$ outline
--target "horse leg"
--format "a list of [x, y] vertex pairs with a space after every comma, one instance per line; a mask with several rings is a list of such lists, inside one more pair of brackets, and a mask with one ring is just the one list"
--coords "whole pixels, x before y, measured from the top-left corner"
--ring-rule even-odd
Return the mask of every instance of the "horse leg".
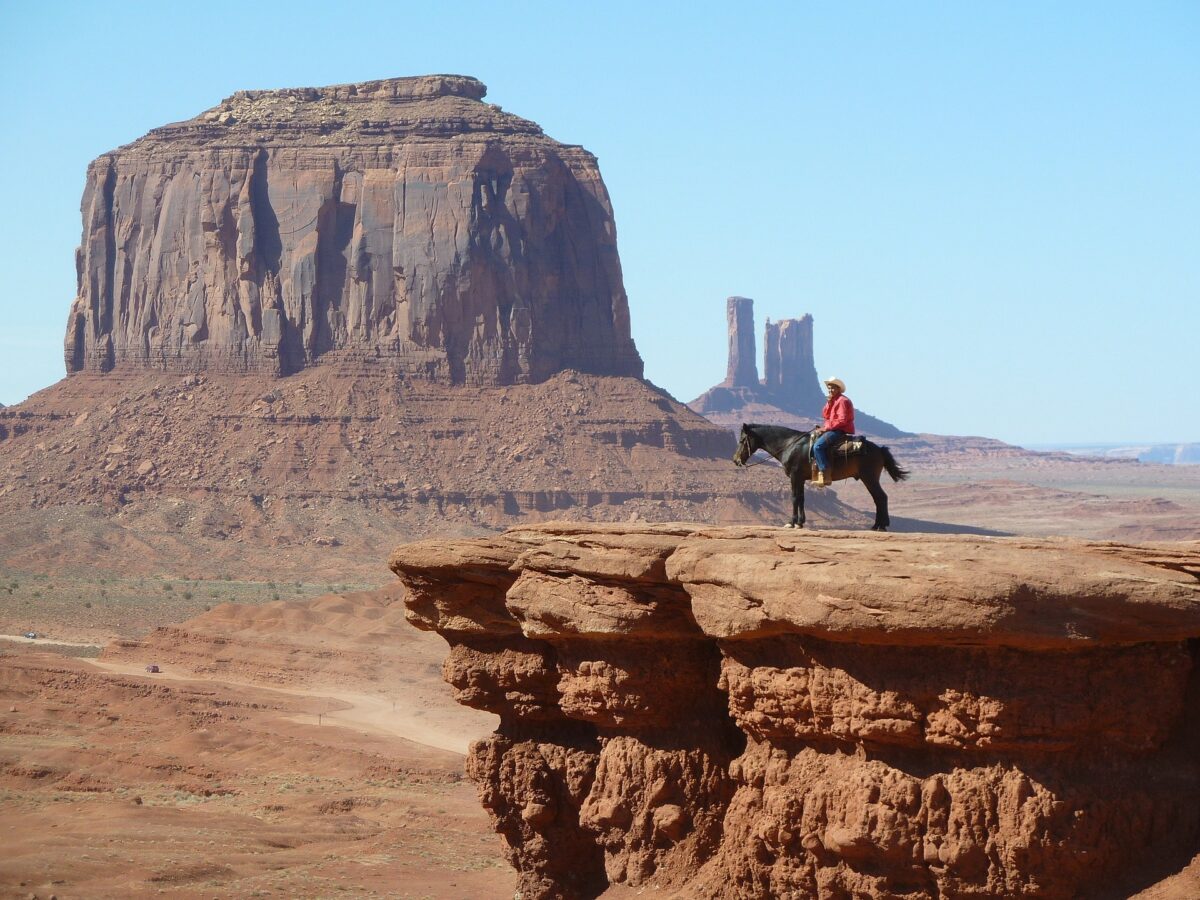
[[805, 522], [804, 503], [804, 474], [799, 471], [791, 477], [793, 504], [793, 515], [788, 527], [802, 528]]
[[888, 511], [888, 498], [879, 481], [878, 474], [873, 474], [863, 471], [860, 476], [862, 482], [867, 489], [875, 503], [876, 509], [876, 515], [872, 530], [885, 532], [890, 525], [890, 519]]

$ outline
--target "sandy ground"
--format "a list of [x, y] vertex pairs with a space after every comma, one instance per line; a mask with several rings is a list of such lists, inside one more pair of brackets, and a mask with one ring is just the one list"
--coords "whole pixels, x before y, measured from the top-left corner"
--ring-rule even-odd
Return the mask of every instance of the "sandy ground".
[[97, 646], [89, 643], [66, 641], [42, 637], [30, 638], [23, 635], [16, 635], [0, 634], [0, 641], [6, 641], [14, 643], [45, 647], [95, 648]]
[[416, 711], [352, 692], [274, 689], [166, 674], [150, 675], [131, 663], [104, 664], [29, 650], [0, 657], [0, 891], [0, 897], [224, 897], [231, 896], [451, 898], [512, 897], [514, 881], [471, 785], [462, 779], [462, 755], [433, 744], [463, 745], [462, 735], [431, 732]]
[[[395, 698], [341, 690], [330, 692], [312, 692], [275, 687], [271, 692], [306, 700], [306, 706], [317, 710], [286, 717], [288, 721], [311, 725], [348, 728], [363, 733], [396, 736], [415, 743], [461, 755], [466, 753], [473, 737], [443, 723], [429, 722], [426, 709], [421, 708], [406, 695]], [[87, 662], [91, 667], [104, 672], [120, 675], [145, 676], [155, 681], [166, 680], [210, 684], [212, 679], [197, 679], [193, 676], [167, 671], [148, 674], [144, 665], [97, 660]], [[233, 687], [256, 687], [246, 682], [221, 680], [220, 684]]]

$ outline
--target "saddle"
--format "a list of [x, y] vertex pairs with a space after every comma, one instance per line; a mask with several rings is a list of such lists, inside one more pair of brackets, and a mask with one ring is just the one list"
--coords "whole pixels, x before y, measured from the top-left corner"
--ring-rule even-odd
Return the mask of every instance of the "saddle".
[[[831, 454], [835, 454], [843, 458], [847, 458], [862, 451], [867, 440], [863, 435], [844, 435], [835, 441], [828, 451]], [[812, 480], [816, 480], [818, 472], [815, 459], [812, 457], [810, 449], [810, 462], [812, 473]]]

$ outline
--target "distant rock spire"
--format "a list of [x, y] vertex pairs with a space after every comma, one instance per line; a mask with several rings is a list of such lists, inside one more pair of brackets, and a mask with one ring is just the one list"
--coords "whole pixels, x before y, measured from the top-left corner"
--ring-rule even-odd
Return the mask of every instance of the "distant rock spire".
[[[759, 382], [755, 357], [753, 299], [737, 296], [727, 297], [728, 346], [729, 352], [726, 379], [687, 404], [692, 410], [719, 424], [740, 425], [747, 413], [761, 422], [807, 428], [820, 421], [826, 398], [815, 367], [814, 342], [814, 321], [812, 315], [766, 322], [763, 336], [764, 378]], [[899, 428], [859, 410], [856, 415], [857, 426], [865, 433], [885, 437], [905, 435]]]
[[733, 296], [727, 298], [727, 314], [729, 347], [727, 373], [725, 385], [731, 387], [757, 387], [759, 383], [756, 359], [753, 312], [753, 300], [745, 297]]
[[783, 319], [773, 323], [767, 321], [764, 340], [765, 370], [765, 387], [770, 391], [806, 408], [823, 405], [824, 397], [815, 367], [813, 344], [813, 317], [808, 313], [799, 318]]

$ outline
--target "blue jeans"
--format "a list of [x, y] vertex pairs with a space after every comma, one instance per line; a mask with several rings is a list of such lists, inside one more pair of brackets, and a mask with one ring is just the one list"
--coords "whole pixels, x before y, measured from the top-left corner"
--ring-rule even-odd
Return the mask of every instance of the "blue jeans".
[[813, 445], [813, 453], [818, 469], [822, 472], [829, 472], [828, 450], [831, 444], [846, 437], [846, 433], [838, 431], [825, 431], [817, 438]]

